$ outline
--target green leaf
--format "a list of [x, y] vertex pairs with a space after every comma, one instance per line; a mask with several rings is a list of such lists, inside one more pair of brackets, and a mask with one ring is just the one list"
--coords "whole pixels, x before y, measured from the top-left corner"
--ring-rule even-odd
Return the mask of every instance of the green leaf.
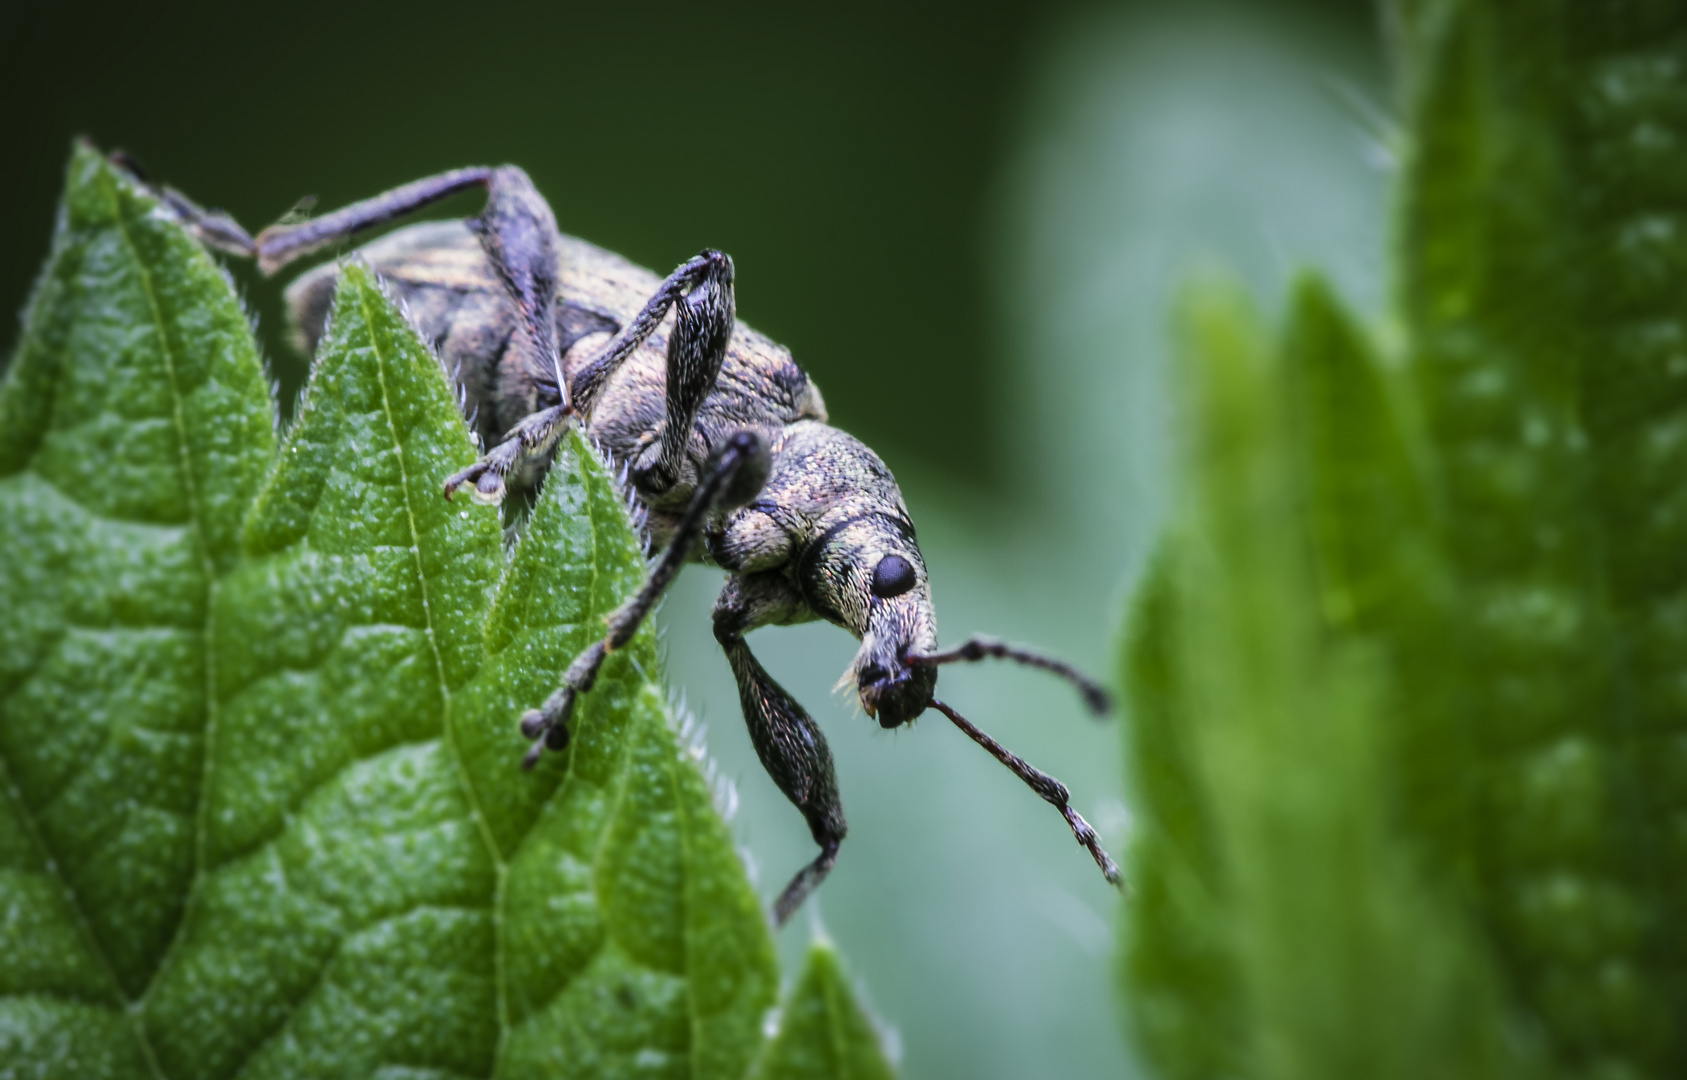
[[1140, 1051], [1170, 1078], [1243, 1076], [1243, 1020], [1239, 981], [1225, 905], [1227, 891], [1214, 835], [1213, 810], [1193, 738], [1184, 679], [1175, 545], [1164, 542], [1137, 594], [1122, 655], [1121, 682], [1129, 688], [1130, 737], [1127, 770], [1133, 783], [1140, 817], [1129, 854], [1131, 889], [1126, 936], [1119, 960], [1129, 1023]]
[[753, 1073], [754, 1080], [888, 1080], [894, 1076], [874, 1026], [857, 1001], [835, 949], [823, 940], [812, 943], [803, 974], [782, 1005], [778, 1032], [768, 1044]]
[[118, 1075], [147, 1070], [142, 1022], [125, 1007], [144, 996], [178, 930], [198, 867], [199, 780], [217, 714], [214, 646], [222, 582], [239, 557], [240, 522], [271, 458], [273, 410], [245, 318], [217, 266], [172, 222], [85, 146], [74, 154], [50, 262], [35, 292], [16, 359], [0, 392], [0, 700], [0, 749], [7, 798], [0, 812], [0, 910], [6, 911], [6, 947], [0, 950], [0, 1063], [57, 1060], [79, 1075]]
[[1602, 1], [1540, 6], [1471, 2], [1450, 6], [1423, 43], [1416, 111], [1418, 146], [1407, 172], [1401, 279], [1418, 383], [1445, 505], [1444, 550], [1460, 596], [1458, 694], [1470, 731], [1475, 907], [1506, 963], [1506, 983], [1524, 1017], [1545, 1031], [1549, 1055], [1563, 1067], [1662, 1077], [1687, 1072], [1687, 928], [1687, 848], [1680, 844], [1687, 806], [1687, 699], [1680, 691], [1681, 658], [1687, 654], [1687, 516], [1683, 516], [1687, 412], [1687, 190], [1687, 4]]
[[643, 575], [643, 555], [616, 486], [577, 435], [567, 439], [526, 530], [508, 558], [496, 511], [441, 499], [441, 482], [475, 455], [439, 365], [362, 265], [347, 263], [300, 416], [270, 466], [272, 410], [244, 319], [216, 265], [143, 193], [86, 148], [73, 160], [66, 216], [3, 396], [0, 599], [6, 609], [0, 737], [9, 790], [0, 810], [0, 886], [9, 946], [0, 952], [0, 1076], [742, 1076], [778, 982], [768, 927], [695, 761], [673, 731], [649, 630], [612, 658], [575, 716], [572, 747], [524, 774], [514, 718], [556, 686], [563, 668]]
[[1500, 1055], [1500, 1027], [1487, 960], [1447, 895], [1423, 876], [1406, 821], [1399, 718], [1414, 711], [1400, 679], [1416, 670], [1374, 628], [1417, 611], [1413, 555], [1412, 473], [1380, 374], [1358, 336], [1319, 283], [1300, 285], [1290, 327], [1276, 351], [1233, 288], [1212, 284], [1193, 291], [1184, 315], [1191, 415], [1198, 418], [1188, 456], [1186, 509], [1141, 604], [1129, 647], [1137, 785], [1150, 813], [1133, 858], [1145, 895], [1134, 911], [1124, 974], [1140, 991], [1131, 1010], [1145, 1047], [1171, 1076], [1347, 1077], [1484, 1075]]
[[1687, 640], [1687, 513], [1680, 512], [1687, 468], [1687, 306], [1687, 4], [1529, 4], [1459, 0], [1405, 5], [1413, 137], [1404, 177], [1398, 270], [1406, 355], [1388, 364], [1316, 280], [1298, 286], [1284, 332], [1271, 336], [1230, 288], [1198, 287], [1184, 313], [1187, 439], [1181, 513], [1138, 611], [1123, 661], [1133, 691], [1134, 781], [1145, 812], [1133, 859], [1140, 886], [1122, 966], [1142, 1047], [1169, 1076], [1678, 1076], [1687, 1064], [1686, 847], [1682, 847], [1687, 706], [1678, 675]]
[[503, 924], [505, 1039], [502, 1064], [508, 1075], [593, 1076], [653, 1071], [666, 1076], [740, 1077], [759, 1045], [760, 1021], [774, 999], [778, 975], [766, 920], [696, 764], [701, 750], [677, 745], [658, 684], [653, 632], [647, 627], [628, 649], [612, 657], [576, 713], [566, 769], [547, 762], [526, 785], [514, 783], [510, 719], [554, 688], [576, 651], [602, 633], [603, 619], [642, 578], [643, 560], [618, 491], [576, 434], [546, 480], [545, 493], [501, 587], [488, 621], [488, 660], [462, 702], [457, 745], [494, 841], [506, 859]]

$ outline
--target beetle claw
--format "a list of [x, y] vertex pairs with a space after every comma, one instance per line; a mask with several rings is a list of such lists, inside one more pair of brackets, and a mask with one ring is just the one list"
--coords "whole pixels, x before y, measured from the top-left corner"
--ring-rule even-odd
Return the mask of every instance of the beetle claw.
[[544, 734], [549, 725], [540, 710], [530, 709], [523, 714], [519, 723], [521, 734], [529, 740], [537, 739]]
[[570, 741], [568, 722], [576, 696], [571, 688], [565, 687], [540, 709], [530, 709], [523, 713], [518, 724], [521, 736], [532, 741], [532, 746], [522, 759], [522, 768], [531, 770], [547, 750], [559, 752], [567, 748]]
[[521, 766], [523, 770], [530, 771], [535, 767], [545, 751], [545, 741], [541, 739], [534, 742], [532, 746], [522, 759]]
[[458, 490], [466, 485], [473, 484], [470, 494], [475, 502], [485, 505], [498, 505], [507, 493], [503, 476], [487, 461], [481, 460], [448, 478], [444, 485], [444, 497], [449, 501]]

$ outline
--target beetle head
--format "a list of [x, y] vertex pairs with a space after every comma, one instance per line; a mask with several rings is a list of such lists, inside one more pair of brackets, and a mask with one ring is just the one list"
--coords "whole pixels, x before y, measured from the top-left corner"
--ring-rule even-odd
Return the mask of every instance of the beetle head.
[[907, 657], [936, 649], [936, 627], [924, 562], [915, 540], [912, 526], [898, 509], [861, 513], [827, 529], [809, 546], [799, 570], [803, 590], [813, 610], [861, 638], [861, 646], [844, 680], [853, 680], [863, 709], [884, 728], [894, 728], [913, 720], [930, 705], [936, 682], [935, 667], [910, 665]]

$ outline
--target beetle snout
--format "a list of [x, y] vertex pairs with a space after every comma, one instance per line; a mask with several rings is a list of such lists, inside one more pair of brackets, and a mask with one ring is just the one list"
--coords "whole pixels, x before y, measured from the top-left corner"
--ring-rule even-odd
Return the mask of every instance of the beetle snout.
[[915, 667], [899, 663], [886, 664], [874, 659], [858, 671], [858, 691], [864, 709], [876, 718], [881, 727], [888, 729], [900, 726], [916, 718], [929, 706], [935, 686], [936, 669], [923, 666]]

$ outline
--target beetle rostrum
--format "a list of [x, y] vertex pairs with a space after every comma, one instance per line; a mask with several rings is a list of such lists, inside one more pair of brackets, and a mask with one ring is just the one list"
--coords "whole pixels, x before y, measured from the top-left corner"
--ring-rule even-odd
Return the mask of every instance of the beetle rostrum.
[[[560, 436], [576, 425], [626, 474], [631, 496], [644, 511], [650, 549], [661, 552], [642, 587], [609, 617], [606, 635], [572, 660], [556, 693], [518, 718], [526, 768], [569, 746], [569, 716], [611, 652], [626, 646], [686, 561], [712, 562], [729, 575], [713, 611], [713, 629], [735, 676], [745, 719], [759, 758], [778, 787], [805, 817], [820, 853], [776, 898], [771, 916], [782, 925], [832, 868], [847, 830], [828, 744], [816, 722], [762, 667], [745, 640], [758, 627], [827, 619], [861, 641], [851, 671], [862, 709], [885, 728], [899, 728], [934, 707], [1057, 808], [1111, 883], [1120, 873], [1059, 782], [1026, 764], [935, 696], [938, 666], [991, 658], [1010, 659], [1052, 672], [1075, 684], [1098, 715], [1111, 707], [1105, 690], [1062, 661], [980, 636], [940, 651], [927, 571], [900, 487], [874, 451], [829, 423], [820, 392], [786, 350], [736, 320], [734, 263], [725, 253], [707, 249], [661, 278], [558, 230], [550, 207], [519, 168], [462, 168], [423, 179], [315, 219], [274, 225], [253, 238], [227, 215], [203, 209], [170, 188], [155, 190], [163, 205], [210, 248], [256, 260], [265, 273], [470, 188], [486, 192], [485, 209], [467, 221], [423, 223], [392, 232], [355, 253], [379, 274], [462, 391], [465, 416], [489, 451], [444, 486], [490, 504], [537, 490]], [[302, 275], [286, 291], [294, 331], [312, 351], [323, 333], [339, 267], [329, 262]]]

